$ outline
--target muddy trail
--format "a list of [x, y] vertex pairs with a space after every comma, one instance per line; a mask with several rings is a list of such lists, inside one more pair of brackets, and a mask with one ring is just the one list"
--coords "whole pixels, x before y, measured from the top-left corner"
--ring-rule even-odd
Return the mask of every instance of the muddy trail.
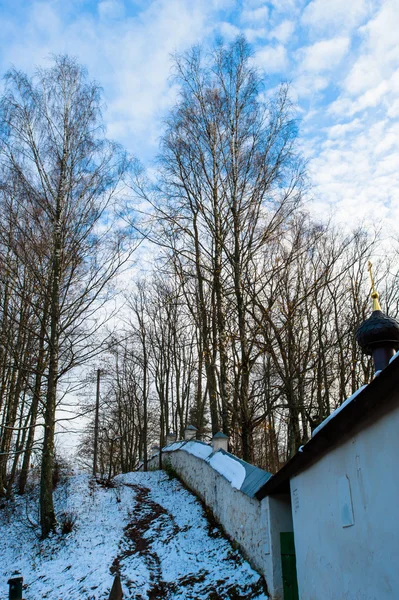
[[[120, 575], [125, 598], [140, 600], [208, 599], [213, 600], [232, 599], [230, 600], [263, 598], [267, 597], [266, 588], [262, 577], [247, 581], [245, 562], [238, 551], [232, 548], [214, 521], [208, 519], [201, 507], [202, 516], [206, 521], [206, 528], [216, 546], [219, 540], [224, 549], [220, 554], [220, 569], [213, 564], [212, 569], [207, 569], [200, 549], [194, 544], [190, 550], [190, 534], [196, 535], [196, 525], [189, 523], [179, 525], [171, 512], [153, 499], [150, 488], [140, 484], [124, 483], [127, 487], [131, 488], [134, 496], [134, 505], [129, 514], [129, 522], [124, 530], [124, 534], [119, 546], [119, 551], [110, 569], [112, 575]], [[231, 577], [224, 575], [243, 567], [242, 581], [231, 581]], [[186, 563], [189, 557], [190, 568], [182, 574], [182, 552]], [[172, 578], [170, 572], [174, 567], [176, 561], [176, 574]], [[132, 571], [138, 576], [132, 578]], [[214, 558], [215, 552], [211, 549]]]

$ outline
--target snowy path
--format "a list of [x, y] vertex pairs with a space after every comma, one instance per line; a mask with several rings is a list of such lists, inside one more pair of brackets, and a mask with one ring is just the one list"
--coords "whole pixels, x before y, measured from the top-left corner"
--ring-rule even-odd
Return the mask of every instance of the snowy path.
[[149, 473], [132, 473], [116, 477], [116, 488], [107, 489], [93, 484], [87, 475], [72, 476], [56, 490], [57, 514], [63, 511], [75, 514], [77, 518], [73, 531], [67, 535], [56, 534], [44, 542], [38, 540], [33, 529], [27, 528], [27, 513], [32, 515], [32, 507], [19, 497], [14, 511], [7, 508], [0, 511], [0, 598], [7, 598], [7, 580], [18, 570], [23, 576], [27, 587], [24, 593], [25, 600], [73, 600], [83, 598], [87, 600], [107, 599], [114, 575], [120, 574], [125, 598], [140, 600], [167, 599], [217, 600], [222, 599], [267, 599], [261, 578], [221, 534], [219, 528], [205, 517], [202, 505], [174, 479], [170, 480], [164, 472]]

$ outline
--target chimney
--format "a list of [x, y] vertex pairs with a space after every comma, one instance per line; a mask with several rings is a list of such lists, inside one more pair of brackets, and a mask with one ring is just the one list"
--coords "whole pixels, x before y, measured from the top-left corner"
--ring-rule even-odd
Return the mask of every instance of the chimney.
[[356, 338], [357, 342], [365, 354], [373, 357], [374, 367], [376, 372], [383, 369], [388, 365], [391, 358], [399, 348], [399, 323], [395, 319], [384, 314], [381, 310], [379, 302], [379, 296], [376, 290], [372, 273], [372, 265], [369, 260], [368, 267], [370, 275], [372, 291], [371, 296], [373, 303], [373, 311], [370, 317], [363, 322], [356, 331]]
[[189, 425], [185, 428], [184, 435], [184, 439], [187, 441], [195, 439], [196, 437], [197, 428], [191, 425]]
[[166, 445], [168, 446], [172, 444], [176, 441], [176, 434], [172, 432], [168, 432], [166, 438]]
[[220, 449], [221, 449], [227, 452], [228, 450], [228, 444], [229, 440], [228, 436], [227, 436], [221, 432], [217, 432], [213, 437], [212, 440], [212, 444], [213, 452], [215, 452]]

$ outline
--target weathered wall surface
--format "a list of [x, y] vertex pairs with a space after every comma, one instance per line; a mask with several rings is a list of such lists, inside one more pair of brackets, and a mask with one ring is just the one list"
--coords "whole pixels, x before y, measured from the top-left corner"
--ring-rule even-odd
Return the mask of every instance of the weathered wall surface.
[[399, 492], [398, 462], [399, 450], [399, 408], [388, 413], [382, 414], [304, 471], [291, 479], [291, 489], [299, 590], [301, 600], [393, 600], [399, 598], [399, 525], [398, 514]]

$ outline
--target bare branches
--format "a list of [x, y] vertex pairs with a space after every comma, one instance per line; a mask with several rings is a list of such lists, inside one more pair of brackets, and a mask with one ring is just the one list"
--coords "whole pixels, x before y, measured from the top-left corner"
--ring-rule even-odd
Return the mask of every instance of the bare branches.
[[[5, 93], [1, 100], [0, 150], [2, 174], [2, 211], [8, 237], [3, 236], [1, 247], [7, 260], [7, 279], [14, 282], [13, 291], [20, 289], [21, 273], [30, 286], [28, 294], [20, 292], [20, 299], [26, 303], [29, 318], [20, 316], [17, 329], [33, 339], [37, 349], [33, 356], [36, 361], [36, 381], [30, 385], [33, 390], [31, 430], [35, 428], [39, 405], [44, 407], [44, 431], [41, 494], [41, 522], [43, 535], [47, 535], [55, 522], [51, 491], [51, 475], [54, 451], [54, 430], [57, 389], [60, 378], [95, 354], [97, 350], [90, 342], [104, 321], [100, 312], [113, 294], [111, 283], [117, 273], [129, 263], [134, 247], [130, 230], [119, 219], [124, 202], [124, 178], [132, 163], [122, 148], [104, 138], [101, 117], [101, 91], [98, 85], [88, 81], [86, 72], [76, 61], [66, 56], [56, 56], [50, 69], [39, 69], [32, 79], [14, 69], [7, 74]], [[30, 435], [24, 461], [27, 469], [33, 440]], [[15, 385], [24, 387], [18, 374]]]

